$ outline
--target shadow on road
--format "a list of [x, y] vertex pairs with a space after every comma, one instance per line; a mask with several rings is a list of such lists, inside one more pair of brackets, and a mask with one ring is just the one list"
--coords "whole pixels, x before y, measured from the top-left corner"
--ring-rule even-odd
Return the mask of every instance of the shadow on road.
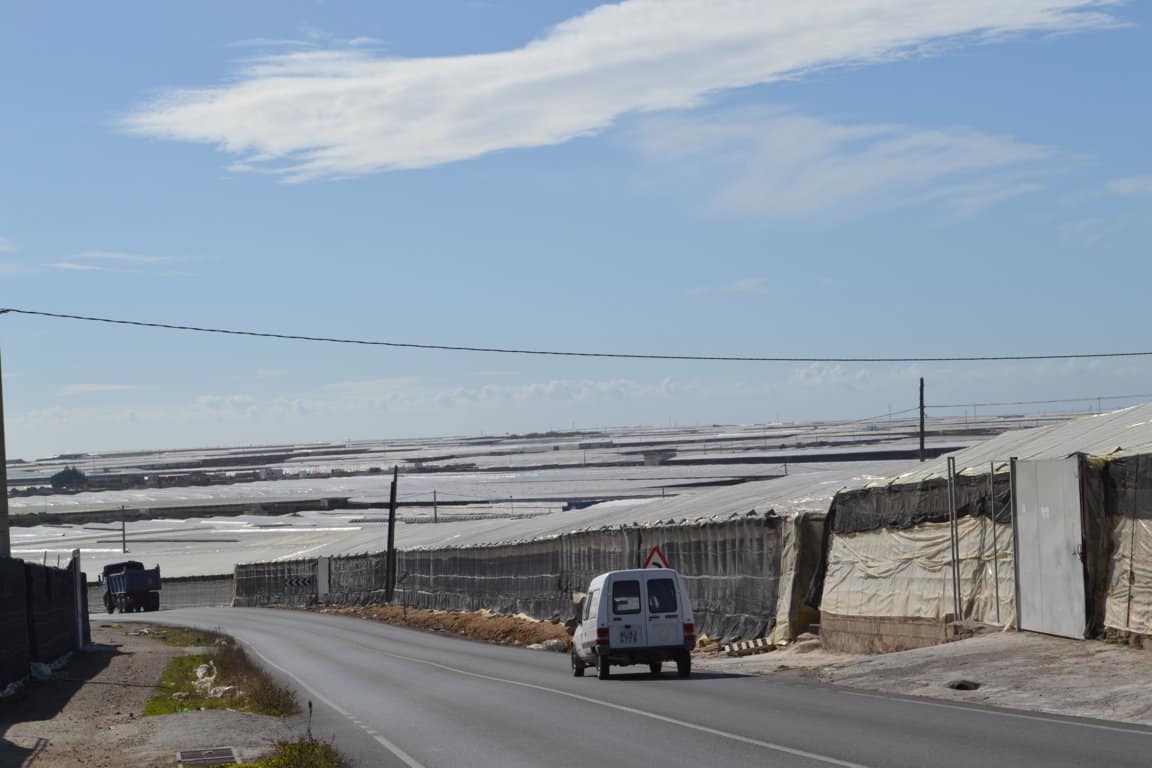
[[751, 675], [737, 673], [715, 672], [693, 672], [689, 678], [682, 678], [675, 674], [666, 672], [654, 677], [647, 671], [613, 671], [607, 681], [656, 683], [667, 682], [675, 682], [688, 683], [699, 680], [734, 679], [752, 677]]
[[113, 658], [121, 653], [118, 645], [92, 645], [75, 652], [67, 665], [53, 674], [51, 679], [40, 681], [31, 679], [19, 690], [7, 699], [0, 701], [0, 766], [20, 766], [26, 764], [47, 745], [48, 740], [42, 736], [27, 746], [16, 745], [5, 737], [12, 726], [19, 723], [48, 721], [60, 714], [72, 697], [110, 664]]

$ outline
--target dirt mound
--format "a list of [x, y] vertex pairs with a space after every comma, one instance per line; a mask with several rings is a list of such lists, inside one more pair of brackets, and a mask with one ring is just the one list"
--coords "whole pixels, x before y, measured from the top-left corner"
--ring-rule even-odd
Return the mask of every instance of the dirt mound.
[[563, 642], [565, 650], [569, 649], [570, 639], [563, 624], [537, 620], [521, 615], [498, 615], [487, 611], [465, 612], [447, 612], [387, 605], [336, 608], [328, 607], [316, 609], [321, 612], [355, 616], [396, 625], [438, 632], [445, 632], [497, 644], [524, 646], [558, 639]]

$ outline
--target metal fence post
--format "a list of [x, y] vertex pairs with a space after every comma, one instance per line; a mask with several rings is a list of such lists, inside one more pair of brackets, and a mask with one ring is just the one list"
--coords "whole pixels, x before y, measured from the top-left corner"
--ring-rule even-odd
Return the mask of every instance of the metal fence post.
[[998, 548], [994, 478], [995, 468], [994, 459], [990, 464], [988, 483], [991, 523], [992, 521], [993, 551], [994, 587], [995, 605], [995, 614], [997, 625], [1001, 622], [998, 559]]

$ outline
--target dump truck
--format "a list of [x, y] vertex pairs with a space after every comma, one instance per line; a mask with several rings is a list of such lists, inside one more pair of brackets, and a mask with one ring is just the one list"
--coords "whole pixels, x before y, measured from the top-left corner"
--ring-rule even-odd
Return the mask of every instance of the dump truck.
[[143, 563], [136, 561], [126, 561], [105, 565], [99, 578], [104, 588], [103, 600], [107, 612], [111, 614], [118, 610], [123, 613], [129, 612], [154, 611], [159, 610], [161, 582], [159, 565], [151, 569], [145, 569]]

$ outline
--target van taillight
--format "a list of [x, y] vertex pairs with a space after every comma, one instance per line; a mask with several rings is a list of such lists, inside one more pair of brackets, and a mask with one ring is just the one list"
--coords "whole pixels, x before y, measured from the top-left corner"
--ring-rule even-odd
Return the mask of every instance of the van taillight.
[[609, 629], [605, 627], [597, 628], [597, 632], [596, 645], [609, 645]]
[[683, 630], [685, 642], [695, 645], [696, 637], [694, 623], [683, 623]]

